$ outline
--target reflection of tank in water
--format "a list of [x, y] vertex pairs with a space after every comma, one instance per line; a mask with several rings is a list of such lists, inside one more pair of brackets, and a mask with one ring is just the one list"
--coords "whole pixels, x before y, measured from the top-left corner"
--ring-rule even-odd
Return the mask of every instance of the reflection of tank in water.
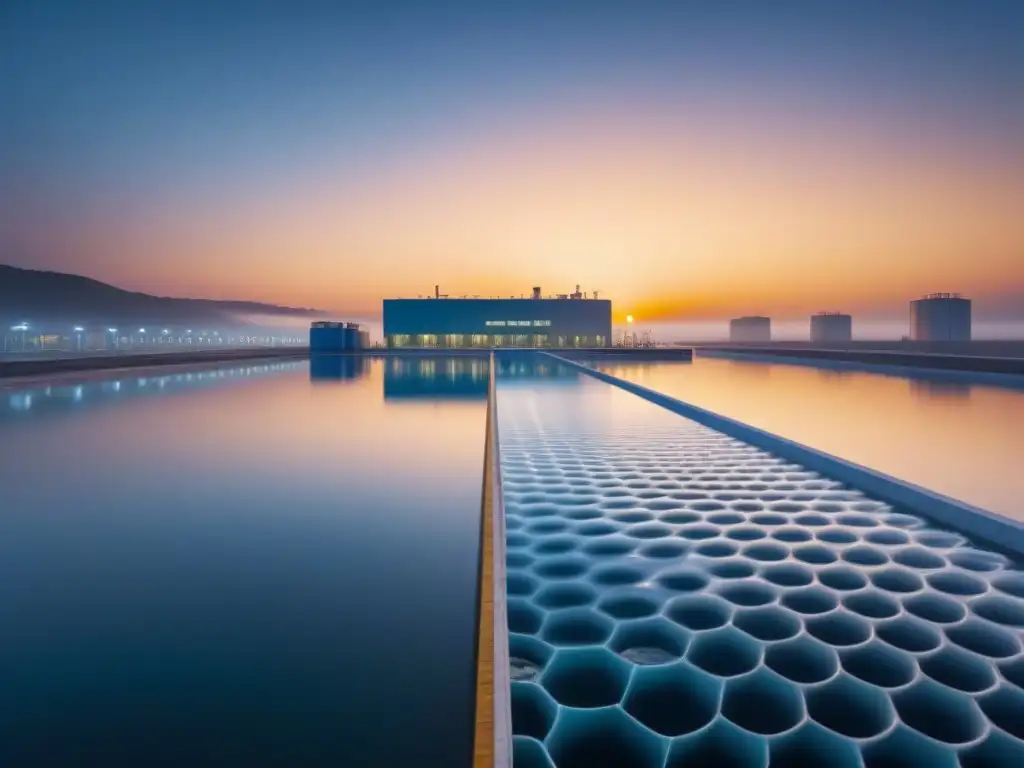
[[910, 378], [909, 383], [911, 393], [916, 397], [936, 399], [954, 399], [958, 400], [971, 398], [971, 385], [963, 382]]
[[384, 400], [443, 399], [486, 399], [489, 379], [489, 362], [486, 356], [439, 357], [393, 357], [384, 361]]
[[370, 363], [369, 358], [361, 354], [315, 354], [310, 357], [310, 378], [314, 381], [351, 381], [361, 378], [367, 374]]

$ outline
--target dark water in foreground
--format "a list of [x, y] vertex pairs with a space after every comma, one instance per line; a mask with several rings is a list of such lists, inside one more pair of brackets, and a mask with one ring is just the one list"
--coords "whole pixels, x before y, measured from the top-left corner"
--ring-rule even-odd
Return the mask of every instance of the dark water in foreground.
[[458, 385], [434, 386], [445, 365], [407, 366], [385, 382], [383, 362], [330, 368], [312, 383], [308, 363], [232, 366], [209, 372], [138, 377], [0, 392], [0, 765], [466, 765], [471, 747], [475, 613], [484, 405], [476, 390], [487, 368], [461, 371]]

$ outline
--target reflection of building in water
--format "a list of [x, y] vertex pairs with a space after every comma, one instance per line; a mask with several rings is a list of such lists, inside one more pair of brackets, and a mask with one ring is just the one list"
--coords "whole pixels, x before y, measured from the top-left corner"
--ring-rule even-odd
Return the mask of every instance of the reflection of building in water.
[[394, 357], [384, 361], [384, 400], [421, 399], [486, 399], [489, 380], [489, 362], [486, 356], [475, 357], [421, 358], [410, 358]]
[[911, 378], [909, 384], [911, 393], [916, 397], [939, 399], [969, 399], [971, 394], [971, 384], [955, 381], [947, 381]]
[[83, 382], [53, 384], [9, 392], [6, 398], [0, 393], [0, 422], [7, 416], [28, 412], [35, 416], [53, 412], [73, 412], [85, 407], [91, 408], [103, 403], [116, 404], [135, 397], [154, 396], [259, 377], [264, 375], [297, 371], [300, 363], [284, 362], [229, 368], [218, 368], [143, 375], [128, 375], [123, 371], [118, 379], [98, 379], [91, 377]]
[[497, 376], [503, 380], [520, 380], [543, 379], [578, 380], [579, 374], [576, 370], [560, 364], [554, 361], [543, 361], [532, 358], [523, 358], [517, 355], [508, 357], [499, 354]]
[[370, 359], [363, 354], [313, 354], [310, 358], [310, 379], [315, 380], [351, 381], [361, 378], [368, 373], [370, 365]]

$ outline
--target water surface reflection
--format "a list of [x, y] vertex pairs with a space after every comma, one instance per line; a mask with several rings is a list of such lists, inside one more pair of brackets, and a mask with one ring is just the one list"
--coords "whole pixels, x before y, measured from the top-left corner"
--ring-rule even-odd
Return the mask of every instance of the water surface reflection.
[[780, 363], [698, 358], [691, 364], [634, 364], [600, 363], [602, 370], [681, 399], [968, 502], [1024, 521], [1024, 472], [1020, 471], [1024, 450], [1021, 428], [1024, 423], [1024, 390], [981, 381], [975, 384], [961, 374], [949, 377], [930, 372], [914, 377]]
[[326, 379], [300, 363], [131, 376], [5, 391], [0, 406], [0, 603], [0, 765], [467, 765], [471, 742], [477, 551], [485, 409], [483, 401], [410, 402], [397, 409], [383, 397], [384, 362], [377, 360], [334, 369]]

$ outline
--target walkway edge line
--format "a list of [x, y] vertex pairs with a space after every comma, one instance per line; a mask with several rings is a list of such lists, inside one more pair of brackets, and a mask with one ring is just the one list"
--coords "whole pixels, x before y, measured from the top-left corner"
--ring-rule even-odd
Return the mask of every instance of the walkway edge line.
[[496, 356], [492, 354], [490, 363], [488, 404], [490, 421], [491, 459], [493, 553], [494, 639], [494, 764], [496, 768], [511, 768], [513, 755], [509, 647], [507, 614], [506, 575], [506, 533], [501, 471], [499, 430], [498, 429]]
[[807, 446], [685, 402], [548, 352], [541, 352], [565, 365], [624, 390], [712, 429], [767, 451], [896, 506], [907, 508], [941, 524], [976, 538], [998, 549], [1024, 556], [1024, 524]]

